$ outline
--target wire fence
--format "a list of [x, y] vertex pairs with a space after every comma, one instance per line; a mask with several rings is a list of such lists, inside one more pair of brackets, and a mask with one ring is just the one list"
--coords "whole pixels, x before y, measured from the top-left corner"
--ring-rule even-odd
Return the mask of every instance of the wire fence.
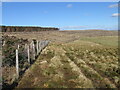
[[[49, 41], [47, 40], [40, 41], [36, 40], [32, 40], [32, 42], [24, 44], [17, 44], [17, 48], [16, 46], [15, 50], [13, 54], [15, 54], [15, 60], [16, 74], [16, 78], [19, 78], [21, 72], [25, 71], [26, 69], [27, 68], [35, 61], [40, 54], [43, 49], [49, 44]], [[6, 43], [4, 40], [2, 46], [4, 47]]]

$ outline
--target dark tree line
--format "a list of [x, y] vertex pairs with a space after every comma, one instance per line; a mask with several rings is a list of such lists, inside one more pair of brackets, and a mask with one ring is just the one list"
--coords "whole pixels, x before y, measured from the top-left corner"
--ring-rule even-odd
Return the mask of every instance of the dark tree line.
[[59, 28], [47, 27], [36, 27], [28, 26], [30, 27], [26, 26], [0, 26], [0, 27], [3, 33], [4, 32], [28, 32], [41, 31], [55, 31], [59, 30]]

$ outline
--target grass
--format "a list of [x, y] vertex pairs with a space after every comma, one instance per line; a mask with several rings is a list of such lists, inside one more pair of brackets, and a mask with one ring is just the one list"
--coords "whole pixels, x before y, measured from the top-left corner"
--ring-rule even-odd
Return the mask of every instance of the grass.
[[[89, 57], [85, 58], [88, 59], [88, 62], [83, 59], [80, 59], [83, 57], [79, 58], [80, 57], [76, 58], [77, 56], [75, 54], [71, 53], [68, 54], [67, 52], [67, 55], [70, 59], [71, 57], [73, 62], [74, 61], [78, 67], [80, 67], [85, 76], [89, 78], [91, 80], [92, 80], [93, 83], [95, 87], [107, 87], [105, 86], [106, 84], [108, 88], [109, 87], [110, 89], [111, 86], [109, 86], [109, 84], [112, 85], [109, 83], [107, 83], [104, 79], [102, 75], [101, 77], [101, 74], [103, 71], [105, 75], [106, 71], [104, 72], [105, 68], [109, 68], [107, 66], [104, 68], [102, 68], [104, 64], [105, 63], [101, 63], [101, 65], [98, 64], [100, 63], [94, 63], [91, 65], [96, 65], [94, 66], [98, 68], [95, 70], [93, 69], [95, 68], [90, 65], [91, 59], [93, 63], [93, 61], [96, 62], [93, 57]], [[112, 77], [113, 79], [113, 77], [112, 73], [116, 73], [112, 71], [111, 72], [110, 76], [107, 77]], [[102, 71], [98, 73], [97, 71], [96, 73], [96, 70], [100, 70]], [[96, 83], [96, 79], [98, 82], [99, 83]], [[116, 76], [119, 76], [117, 75], [113, 74]], [[112, 88], [113, 87], [115, 86], [112, 86]], [[69, 50], [68, 52], [70, 52]], [[82, 54], [82, 51], [81, 52]]]
[[52, 41], [48, 46], [48, 47], [43, 50], [41, 54], [33, 65], [28, 69], [19, 83], [17, 87], [20, 88], [48, 88], [115, 88], [119, 87], [120, 82], [120, 78], [118, 70], [118, 36], [116, 36], [115, 32], [112, 32], [112, 37], [111, 35], [111, 31], [78, 31], [66, 32], [62, 31], [64, 32], [53, 32], [39, 33], [35, 35], [33, 34], [27, 36], [26, 35], [28, 34], [22, 34], [24, 35], [19, 37], [29, 38], [29, 36], [35, 37], [39, 39], [40, 38], [41, 40], [40, 34], [43, 34], [42, 38], [46, 38], [51, 40]]
[[89, 37], [81, 38], [80, 40], [88, 41], [100, 44], [106, 46], [116, 46], [114, 47], [118, 46], [118, 36], [103, 36], [101, 37]]
[[[36, 62], [37, 63], [39, 63], [45, 60], [47, 61], [47, 63], [39, 64], [39, 66], [36, 66], [35, 69], [38, 68], [43, 71], [39, 74], [37, 71], [38, 70], [30, 71], [36, 73], [38, 75], [32, 78], [35, 78], [41, 75], [49, 79], [44, 79], [44, 83], [40, 84], [42, 85], [38, 87], [43, 88], [43, 87], [48, 88], [73, 88], [77, 87], [82, 88], [114, 88], [119, 87], [119, 83], [120, 79], [119, 73], [117, 72], [118, 68], [117, 61], [118, 63], [118, 55], [117, 44], [117, 40], [113, 43], [110, 45], [109, 39], [118, 39], [116, 37], [112, 38], [114, 37], [106, 37], [106, 41], [108, 38], [107, 44], [103, 39], [103, 37], [101, 37], [102, 39], [99, 41], [96, 41], [101, 38], [100, 37], [96, 38], [98, 37], [93, 38], [93, 37], [89, 39], [88, 38], [83, 40], [84, 39], [82, 39], [67, 43], [63, 44], [55, 44], [57, 43], [52, 44], [45, 49], [40, 56]], [[25, 83], [24, 80], [25, 77], [20, 81]], [[19, 87], [25, 86], [20, 84], [19, 83]], [[39, 84], [38, 83], [34, 85], [36, 86]], [[99, 42], [100, 45], [97, 45], [98, 42]], [[35, 66], [35, 65], [36, 64], [32, 65]]]

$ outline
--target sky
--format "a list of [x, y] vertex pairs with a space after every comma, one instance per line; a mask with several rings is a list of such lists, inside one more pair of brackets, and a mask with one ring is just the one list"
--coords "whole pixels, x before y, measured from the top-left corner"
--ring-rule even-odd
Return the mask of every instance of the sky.
[[117, 2], [3, 2], [2, 5], [2, 25], [19, 26], [32, 26], [51, 27], [57, 27], [61, 29], [62, 30], [79, 30], [92, 29], [96, 29], [113, 30], [117, 30], [118, 28], [118, 18], [120, 15], [118, 12], [118, 8], [119, 6]]
[[0, 0], [3, 2], [119, 2], [119, 0]]

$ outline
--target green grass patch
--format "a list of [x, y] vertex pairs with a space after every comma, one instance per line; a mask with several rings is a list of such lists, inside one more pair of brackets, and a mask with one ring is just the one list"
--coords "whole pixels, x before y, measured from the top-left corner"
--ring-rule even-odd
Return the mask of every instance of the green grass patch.
[[107, 46], [118, 46], [118, 37], [116, 36], [104, 36], [100, 37], [86, 37], [79, 39], [81, 40], [88, 41], [96, 43]]

